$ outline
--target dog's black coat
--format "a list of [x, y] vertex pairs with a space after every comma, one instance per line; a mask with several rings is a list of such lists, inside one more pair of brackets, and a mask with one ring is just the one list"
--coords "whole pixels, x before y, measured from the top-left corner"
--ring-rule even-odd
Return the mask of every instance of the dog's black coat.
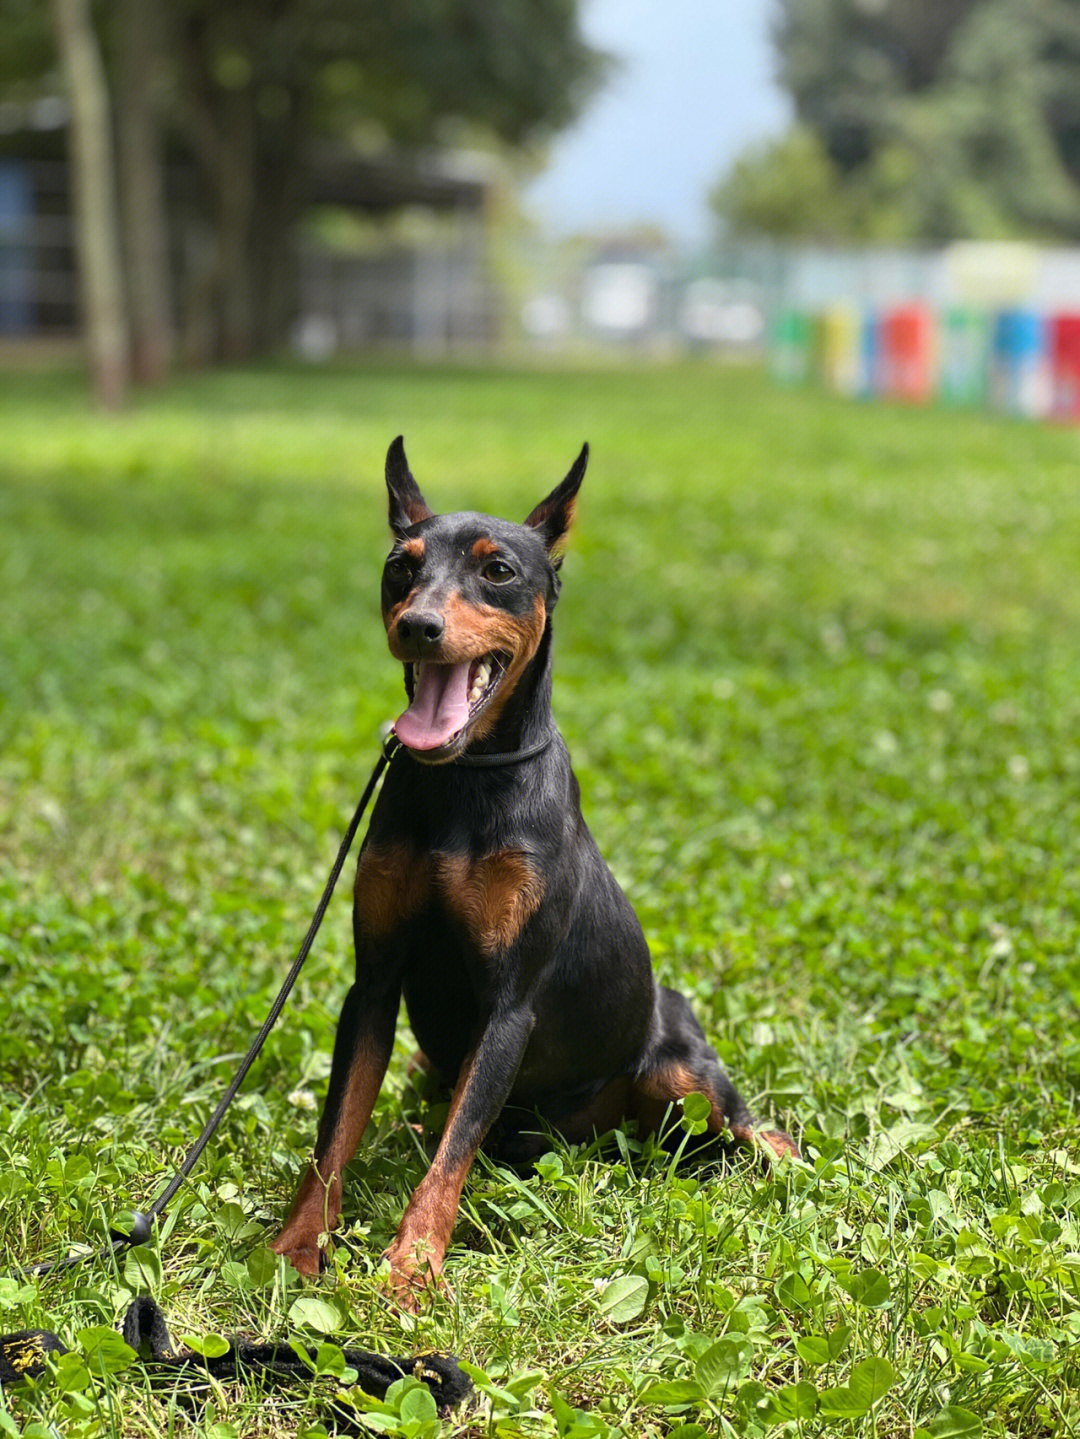
[[[402, 996], [424, 1062], [454, 1091], [451, 1113], [431, 1171], [414, 1196], [390, 1253], [392, 1283], [405, 1300], [438, 1271], [465, 1176], [477, 1149], [498, 1120], [499, 1152], [520, 1163], [548, 1141], [530, 1136], [537, 1112], [574, 1142], [630, 1116], [654, 1129], [671, 1103], [699, 1090], [711, 1100], [710, 1131], [754, 1143], [751, 1117], [682, 996], [655, 984], [647, 945], [636, 915], [600, 854], [581, 812], [579, 788], [561, 735], [530, 759], [483, 769], [453, 763], [460, 754], [513, 754], [530, 748], [551, 732], [551, 617], [559, 592], [557, 549], [569, 526], [587, 458], [586, 448], [564, 482], [520, 526], [473, 512], [433, 516], [410, 474], [399, 440], [386, 461], [391, 524], [397, 539], [384, 573], [382, 603], [391, 651], [404, 662], [410, 699], [421, 664], [450, 667], [489, 651], [499, 655], [505, 677], [461, 732], [431, 751], [408, 750], [392, 763], [372, 815], [358, 869], [354, 926], [357, 972], [339, 1023], [330, 1087], [315, 1149], [321, 1175], [309, 1174], [276, 1246], [304, 1270], [314, 1268], [316, 1234], [337, 1218], [341, 1173], [386, 1068]], [[758, 1136], [773, 1154], [798, 1153], [791, 1139], [775, 1129]]]

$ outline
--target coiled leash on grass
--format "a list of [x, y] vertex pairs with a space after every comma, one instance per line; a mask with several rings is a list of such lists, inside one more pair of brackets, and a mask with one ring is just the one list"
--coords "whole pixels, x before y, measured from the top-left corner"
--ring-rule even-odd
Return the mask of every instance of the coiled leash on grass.
[[[146, 1295], [133, 1301], [122, 1323], [123, 1340], [135, 1351], [146, 1351], [155, 1377], [170, 1377], [187, 1370], [195, 1379], [205, 1376], [220, 1380], [242, 1378], [245, 1371], [260, 1372], [275, 1381], [310, 1380], [312, 1368], [288, 1343], [255, 1344], [235, 1337], [225, 1354], [208, 1358], [189, 1350], [175, 1352], [163, 1313], [155, 1301]], [[412, 1376], [427, 1384], [440, 1410], [454, 1406], [471, 1392], [471, 1382], [450, 1356], [429, 1354], [413, 1358], [381, 1356], [365, 1350], [343, 1348], [344, 1365], [356, 1372], [355, 1384], [380, 1400], [395, 1381]], [[46, 1355], [69, 1352], [56, 1334], [42, 1330], [28, 1330], [0, 1337], [0, 1384], [36, 1377], [44, 1371]], [[331, 1414], [338, 1427], [354, 1427], [362, 1413], [340, 1400], [330, 1399]]]
[[[151, 1238], [153, 1219], [160, 1217], [194, 1167], [223, 1118], [279, 1016], [312, 947], [360, 823], [379, 780], [401, 747], [392, 732], [384, 739], [383, 748], [345, 834], [304, 939], [265, 1020], [214, 1111], [173, 1176], [144, 1213], [135, 1212], [128, 1234], [111, 1231], [108, 1245], [36, 1264], [28, 1272], [36, 1278], [108, 1254], [116, 1255]], [[154, 1364], [199, 1369], [215, 1377], [234, 1377], [245, 1368], [259, 1369], [276, 1378], [308, 1377], [310, 1370], [288, 1344], [257, 1345], [235, 1338], [226, 1354], [209, 1360], [193, 1353], [177, 1355], [172, 1348], [164, 1318], [154, 1300], [142, 1296], [130, 1306], [123, 1323], [124, 1338], [135, 1350], [145, 1345]], [[380, 1398], [394, 1381], [411, 1374], [426, 1383], [440, 1407], [454, 1404], [471, 1392], [471, 1383], [451, 1356], [426, 1355], [410, 1359], [389, 1359], [368, 1351], [345, 1349], [345, 1365], [356, 1370], [360, 1386]], [[49, 1331], [31, 1330], [0, 1336], [0, 1385], [35, 1376], [43, 1371], [46, 1354], [67, 1352], [61, 1340]]]

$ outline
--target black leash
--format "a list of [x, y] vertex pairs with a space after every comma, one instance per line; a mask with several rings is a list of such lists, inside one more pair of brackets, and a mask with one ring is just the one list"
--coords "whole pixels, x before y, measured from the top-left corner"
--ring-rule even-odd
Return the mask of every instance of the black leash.
[[[275, 1024], [309, 954], [362, 819], [382, 774], [400, 752], [410, 753], [390, 731], [343, 839], [304, 939], [267, 1016], [216, 1107], [172, 1177], [145, 1212], [134, 1212], [129, 1233], [110, 1232], [110, 1242], [98, 1248], [38, 1263], [28, 1271], [36, 1278], [108, 1254], [116, 1255], [151, 1238], [153, 1220], [160, 1217], [194, 1167], [223, 1118]], [[276, 1379], [308, 1378], [311, 1371], [289, 1344], [255, 1344], [235, 1337], [226, 1354], [212, 1358], [173, 1350], [164, 1317], [154, 1300], [144, 1295], [131, 1304], [123, 1322], [123, 1338], [134, 1350], [145, 1349], [155, 1366], [199, 1371], [213, 1377], [236, 1377], [246, 1368], [260, 1369]], [[414, 1358], [389, 1358], [361, 1350], [344, 1349], [345, 1365], [357, 1371], [357, 1382], [365, 1392], [381, 1398], [394, 1381], [412, 1374], [426, 1384], [441, 1409], [457, 1403], [471, 1392], [472, 1384], [451, 1356], [425, 1355]], [[46, 1355], [68, 1352], [57, 1334], [43, 1330], [27, 1330], [0, 1336], [0, 1385], [37, 1376], [44, 1371]], [[457, 756], [453, 763], [479, 768], [516, 764], [540, 755], [554, 741], [554, 728], [532, 745], [514, 752]], [[339, 1402], [331, 1405], [334, 1418], [351, 1426], [357, 1413]]]
[[[133, 1349], [144, 1354], [156, 1377], [169, 1378], [184, 1370], [194, 1378], [241, 1379], [246, 1371], [259, 1371], [275, 1382], [309, 1381], [313, 1370], [288, 1342], [259, 1344], [234, 1337], [225, 1354], [208, 1358], [189, 1350], [174, 1351], [163, 1313], [154, 1300], [144, 1295], [131, 1304], [122, 1323], [123, 1340]], [[382, 1399], [392, 1384], [405, 1377], [416, 1377], [428, 1387], [441, 1411], [457, 1404], [471, 1393], [471, 1382], [452, 1357], [428, 1353], [414, 1358], [383, 1356], [365, 1350], [343, 1348], [344, 1365], [356, 1371], [356, 1379], [349, 1382], [375, 1398]], [[0, 1337], [0, 1385], [38, 1377], [45, 1371], [47, 1355], [61, 1356], [69, 1351], [57, 1335], [46, 1330], [25, 1330]], [[343, 1396], [328, 1398], [335, 1429], [356, 1429], [362, 1414]]]
[[[222, 1119], [279, 1016], [312, 947], [360, 823], [379, 780], [402, 746], [391, 732], [384, 741], [382, 751], [345, 834], [303, 942], [263, 1024], [214, 1111], [173, 1176], [145, 1213], [135, 1213], [129, 1234], [112, 1233], [107, 1246], [35, 1265], [29, 1272], [36, 1277], [110, 1253], [115, 1255], [150, 1238], [152, 1220], [161, 1215], [193, 1168]], [[155, 1370], [184, 1371], [216, 1378], [242, 1378], [246, 1370], [261, 1371], [272, 1381], [309, 1380], [312, 1370], [288, 1343], [257, 1344], [235, 1336], [225, 1354], [208, 1358], [191, 1351], [174, 1352], [163, 1313], [152, 1298], [142, 1295], [131, 1304], [121, 1325], [124, 1341], [137, 1351], [144, 1351]], [[344, 1365], [356, 1371], [356, 1384], [367, 1393], [381, 1399], [395, 1381], [412, 1375], [426, 1385], [440, 1409], [448, 1409], [469, 1395], [473, 1386], [451, 1355], [426, 1354], [412, 1358], [387, 1357], [363, 1349], [343, 1349]], [[59, 1336], [47, 1330], [25, 1330], [0, 1336], [0, 1385], [38, 1377], [45, 1370], [47, 1356], [69, 1352]], [[361, 1428], [361, 1414], [344, 1395], [329, 1402], [329, 1416], [336, 1430]]]
[[70, 1268], [86, 1259], [121, 1253], [134, 1245], [146, 1243], [150, 1239], [152, 1220], [160, 1217], [194, 1167], [223, 1118], [278, 1018], [306, 960], [324, 917], [338, 879], [362, 818], [380, 778], [402, 745], [391, 732], [383, 742], [383, 748], [343, 839], [303, 942], [263, 1024], [218, 1104], [171, 1179], [145, 1213], [135, 1212], [129, 1234], [110, 1231], [110, 1242], [100, 1248], [36, 1264], [29, 1271], [32, 1277], [40, 1277], [57, 1269]]

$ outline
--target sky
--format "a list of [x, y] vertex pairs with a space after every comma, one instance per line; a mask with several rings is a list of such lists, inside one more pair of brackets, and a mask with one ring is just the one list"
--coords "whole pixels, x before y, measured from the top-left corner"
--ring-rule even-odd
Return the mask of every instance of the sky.
[[524, 198], [528, 210], [556, 233], [621, 227], [643, 222], [661, 225], [676, 239], [697, 243], [708, 236], [707, 190], [747, 144], [784, 130], [791, 114], [790, 103], [772, 79], [774, 60], [769, 34], [772, 0], [583, 0], [582, 24], [589, 42], [618, 57], [621, 64], [575, 126], [553, 142], [547, 171], [527, 188]]

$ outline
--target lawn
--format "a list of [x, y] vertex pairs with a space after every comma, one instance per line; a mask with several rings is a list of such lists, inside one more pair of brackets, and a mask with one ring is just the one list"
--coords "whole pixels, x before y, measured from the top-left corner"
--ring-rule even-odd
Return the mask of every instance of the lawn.
[[[320, 1432], [329, 1379], [267, 1397], [256, 1385], [213, 1387], [189, 1400], [100, 1342], [136, 1292], [155, 1292], [176, 1335], [296, 1336], [332, 1370], [337, 1344], [401, 1353], [448, 1349], [478, 1368], [479, 1405], [442, 1424], [407, 1391], [372, 1416], [384, 1435], [782, 1435], [1055, 1435], [1080, 1432], [1080, 747], [1080, 432], [957, 413], [861, 406], [705, 365], [549, 374], [458, 369], [266, 367], [189, 378], [113, 420], [90, 411], [77, 376], [46, 373], [0, 381], [0, 1247], [0, 1329], [55, 1327], [76, 1351], [49, 1376], [0, 1398], [0, 1432], [72, 1435], [251, 1435]], [[685, 988], [739, 1087], [801, 1140], [806, 1159], [766, 1181], [751, 1159], [682, 1161], [626, 1131], [601, 1147], [552, 1150], [528, 1181], [481, 1159], [468, 1185], [446, 1272], [453, 1290], [414, 1322], [381, 1301], [379, 1258], [426, 1163], [416, 1122], [438, 1129], [438, 1100], [407, 1081], [405, 1026], [368, 1135], [346, 1181], [344, 1222], [328, 1273], [305, 1285], [267, 1253], [310, 1147], [351, 960], [348, 899], [339, 896], [283, 1020], [161, 1233], [125, 1258], [30, 1282], [19, 1267], [102, 1237], [111, 1215], [148, 1204], [220, 1094], [289, 964], [375, 753], [378, 725], [402, 709], [400, 668], [385, 653], [377, 583], [388, 541], [381, 473], [387, 442], [402, 430], [417, 479], [436, 508], [484, 508], [519, 519], [565, 472], [584, 438], [593, 446], [556, 620], [556, 708], [600, 845], [639, 910], [662, 979]]]

